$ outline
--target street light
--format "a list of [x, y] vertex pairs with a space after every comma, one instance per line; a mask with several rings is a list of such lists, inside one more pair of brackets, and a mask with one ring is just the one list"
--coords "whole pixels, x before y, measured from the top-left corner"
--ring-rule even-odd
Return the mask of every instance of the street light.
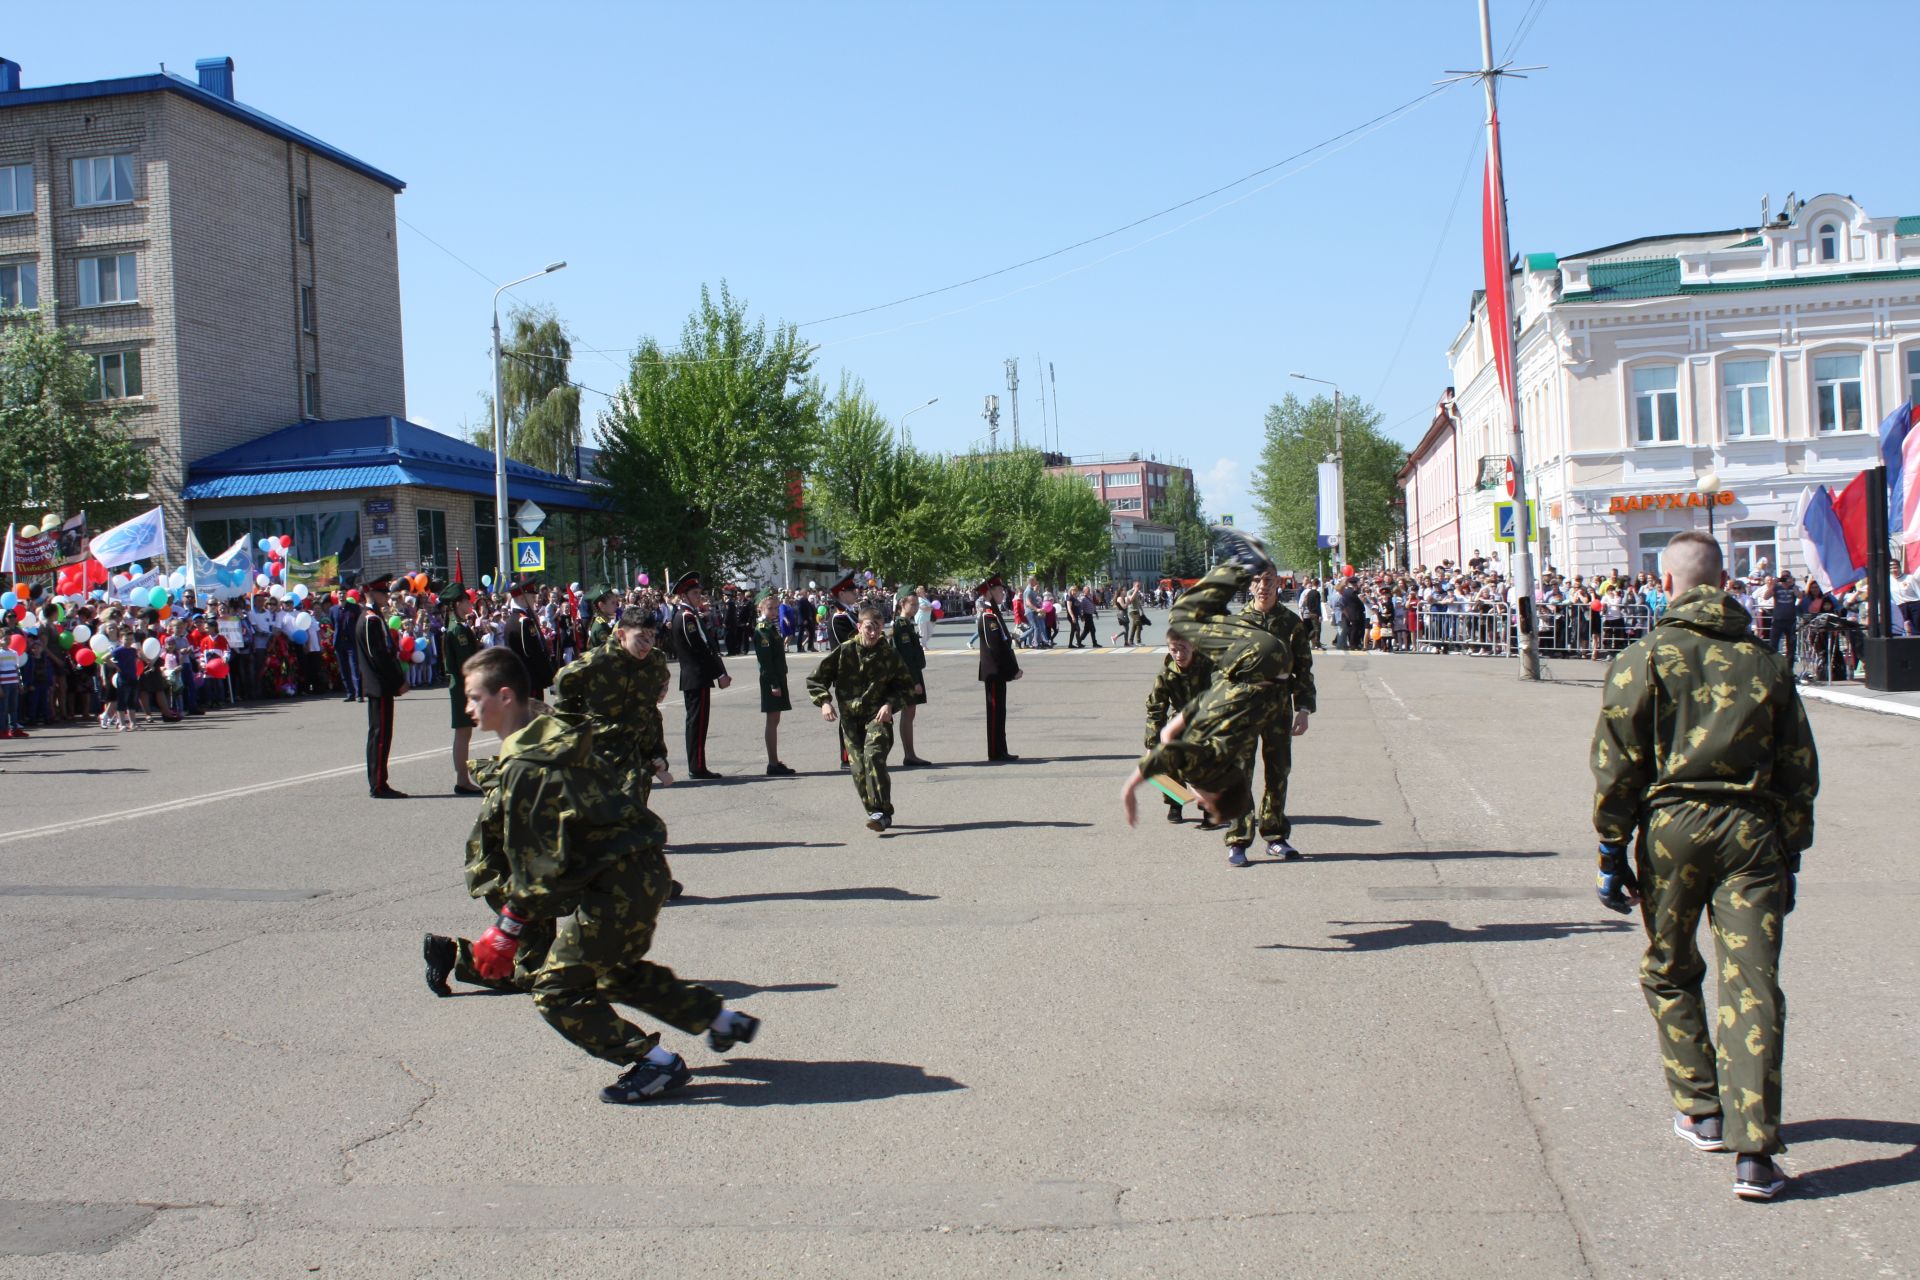
[[1337, 470], [1337, 562], [1336, 573], [1344, 570], [1347, 560], [1347, 542], [1345, 509], [1344, 464], [1340, 412], [1341, 393], [1337, 384], [1331, 381], [1308, 376], [1300, 372], [1290, 372], [1289, 377], [1332, 387], [1335, 437], [1335, 448], [1333, 457]]
[[1708, 531], [1710, 538], [1714, 537], [1715, 525], [1715, 509], [1718, 494], [1722, 491], [1723, 483], [1718, 474], [1710, 471], [1699, 478], [1696, 486], [1699, 493], [1703, 495], [1707, 509]]
[[937, 403], [939, 397], [934, 397], [902, 414], [897, 425], [900, 443], [910, 442], [910, 434], [905, 426], [907, 418], [920, 411]]
[[518, 285], [565, 268], [566, 261], [556, 261], [538, 271], [502, 285], [494, 291], [492, 302], [492, 324], [494, 379], [494, 438], [496, 458], [495, 477], [496, 503], [496, 588], [500, 587], [511, 568], [508, 514], [508, 496], [502, 366], [502, 351], [498, 304], [501, 293]]

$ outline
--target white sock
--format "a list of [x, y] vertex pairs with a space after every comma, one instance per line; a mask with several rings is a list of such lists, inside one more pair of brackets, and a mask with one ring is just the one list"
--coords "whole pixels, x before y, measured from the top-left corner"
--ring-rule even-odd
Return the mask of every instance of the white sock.
[[657, 1044], [647, 1052], [644, 1059], [653, 1065], [665, 1067], [673, 1065], [677, 1056]]
[[724, 1035], [731, 1034], [736, 1028], [738, 1016], [735, 1012], [729, 1009], [724, 1009], [715, 1017], [710, 1028]]

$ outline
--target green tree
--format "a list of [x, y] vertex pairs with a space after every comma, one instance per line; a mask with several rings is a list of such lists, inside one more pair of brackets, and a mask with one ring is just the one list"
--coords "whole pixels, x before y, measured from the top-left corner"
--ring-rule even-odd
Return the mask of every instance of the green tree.
[[790, 477], [808, 472], [818, 451], [823, 396], [811, 374], [812, 350], [789, 324], [769, 332], [764, 321], [748, 322], [745, 305], [722, 285], [717, 298], [706, 288], [671, 351], [649, 336], [635, 349], [621, 393], [599, 419], [600, 455], [598, 467], [610, 504], [606, 527], [665, 568], [710, 571], [769, 553], [791, 513]]
[[[515, 308], [509, 333], [502, 339], [501, 382], [506, 415], [508, 457], [551, 472], [570, 475], [576, 471], [581, 422], [579, 389], [568, 381], [572, 346], [555, 311], [548, 307]], [[485, 397], [489, 423], [493, 412], [491, 397]], [[486, 439], [481, 446], [491, 449], [491, 433]]]
[[[1305, 403], [1291, 394], [1266, 412], [1264, 445], [1249, 487], [1270, 547], [1288, 566], [1305, 568], [1320, 563], [1317, 542], [1317, 465], [1334, 452], [1333, 402], [1323, 395]], [[1340, 423], [1344, 461], [1348, 556], [1358, 567], [1376, 563], [1395, 534], [1394, 477], [1406, 460], [1406, 449], [1381, 434], [1379, 411], [1364, 401], [1342, 397]]]
[[1164, 563], [1164, 571], [1169, 577], [1198, 578], [1207, 571], [1210, 539], [1196, 489], [1188, 481], [1188, 473], [1182, 468], [1171, 473], [1164, 497], [1154, 518], [1174, 529], [1174, 544]]
[[839, 390], [826, 412], [818, 458], [809, 478], [807, 507], [835, 539], [845, 562], [873, 570], [884, 582], [914, 585], [940, 578], [950, 572], [958, 551], [950, 502], [951, 484], [946, 461], [900, 443], [858, 381], [843, 373]]
[[968, 576], [996, 573], [1023, 578], [1030, 563], [1044, 580], [1059, 586], [1069, 579], [1095, 576], [1110, 555], [1109, 514], [1104, 504], [1080, 476], [1050, 474], [1039, 451], [1025, 449], [953, 460], [955, 527], [961, 543], [955, 567]]
[[34, 519], [51, 510], [67, 516], [86, 509], [92, 526], [104, 527], [134, 514], [139, 505], [129, 495], [151, 488], [155, 460], [150, 447], [133, 441], [116, 409], [99, 401], [94, 360], [77, 345], [85, 339], [85, 330], [53, 325], [34, 313], [0, 311], [0, 520]]

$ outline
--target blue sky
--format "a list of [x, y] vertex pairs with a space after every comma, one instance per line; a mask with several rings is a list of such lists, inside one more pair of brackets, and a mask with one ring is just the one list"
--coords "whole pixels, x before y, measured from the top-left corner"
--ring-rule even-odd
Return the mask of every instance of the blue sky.
[[[487, 301], [493, 285], [562, 257], [572, 265], [521, 293], [557, 308], [579, 343], [572, 376], [611, 391], [638, 336], [676, 334], [703, 284], [722, 281], [772, 320], [810, 321], [941, 287], [1108, 231], [1266, 166], [1420, 95], [1446, 70], [1478, 64], [1473, 0], [1328, 4], [386, 4], [332, 3], [322, 23], [259, 4], [166, 6], [94, 0], [82, 39], [64, 5], [14, 6], [0, 53], [23, 64], [27, 86], [128, 75], [218, 54], [235, 57], [238, 96], [408, 181], [398, 205], [410, 417], [448, 431], [475, 415], [490, 378]], [[1262, 415], [1302, 369], [1376, 403], [1399, 439], [1415, 440], [1448, 376], [1444, 353], [1477, 282], [1479, 92], [1465, 84], [1308, 167], [1290, 166], [1094, 245], [938, 297], [804, 329], [830, 382], [849, 369], [891, 416], [938, 396], [910, 425], [920, 445], [960, 450], [984, 434], [982, 396], [1005, 393], [1003, 360], [1021, 358], [1023, 436], [1041, 429], [1035, 358], [1056, 369], [1059, 443], [1070, 454], [1149, 452], [1193, 465], [1211, 511], [1250, 515], [1243, 482], [1257, 461]], [[1506, 89], [1503, 107], [1514, 249], [1567, 253], [1644, 234], [1753, 225], [1763, 194], [1847, 192], [1875, 213], [1920, 213], [1905, 137], [1911, 117], [1910, 5], [1495, 0], [1496, 53], [1533, 14], [1516, 60], [1549, 68]]]

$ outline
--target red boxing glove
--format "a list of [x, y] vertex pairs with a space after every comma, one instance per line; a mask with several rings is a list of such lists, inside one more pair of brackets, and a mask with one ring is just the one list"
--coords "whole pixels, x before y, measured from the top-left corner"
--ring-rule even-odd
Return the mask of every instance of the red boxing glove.
[[474, 967], [481, 976], [493, 981], [502, 981], [511, 977], [522, 931], [527, 921], [503, 907], [494, 926], [490, 927], [473, 945]]

